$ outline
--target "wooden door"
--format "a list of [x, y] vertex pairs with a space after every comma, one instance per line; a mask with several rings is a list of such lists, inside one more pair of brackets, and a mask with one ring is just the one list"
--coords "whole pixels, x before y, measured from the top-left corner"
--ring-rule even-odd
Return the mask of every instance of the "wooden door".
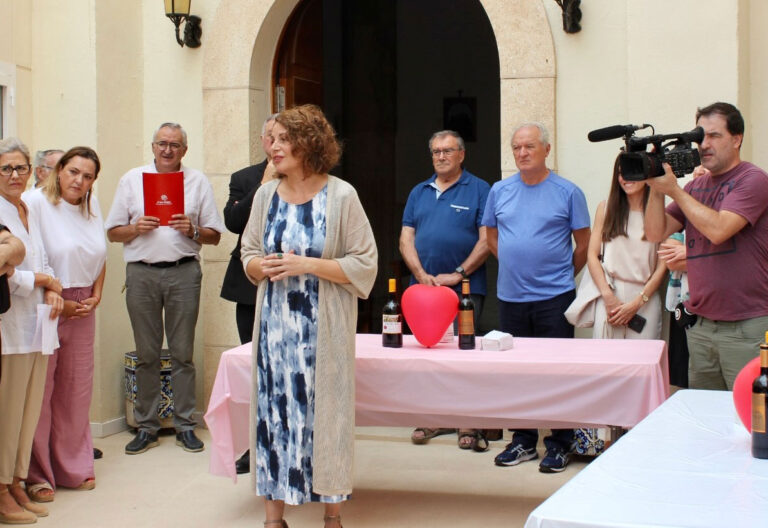
[[323, 0], [304, 0], [296, 7], [284, 29], [279, 45], [275, 63], [273, 109], [276, 112], [299, 105], [310, 103], [323, 107], [323, 45], [322, 24]]

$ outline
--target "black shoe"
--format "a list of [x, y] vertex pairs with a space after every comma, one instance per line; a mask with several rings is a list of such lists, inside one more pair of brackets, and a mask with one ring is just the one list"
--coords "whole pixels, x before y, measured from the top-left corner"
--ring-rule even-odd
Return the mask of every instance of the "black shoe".
[[188, 430], [176, 434], [176, 445], [181, 446], [185, 451], [192, 452], [200, 452], [204, 450], [204, 444], [195, 434], [193, 430]]
[[145, 431], [139, 431], [132, 441], [125, 446], [125, 454], [133, 455], [143, 453], [149, 449], [158, 445], [158, 438], [157, 434], [152, 434]]
[[250, 472], [250, 462], [249, 449], [236, 461], [235, 465], [237, 474], [246, 474]]
[[571, 455], [567, 451], [557, 448], [547, 449], [545, 458], [541, 462], [539, 466], [539, 471], [543, 473], [558, 473], [564, 471], [570, 461]]
[[94, 460], [101, 459], [103, 456], [103, 452], [99, 449], [94, 447], [93, 450], [93, 456]]
[[514, 466], [526, 461], [538, 458], [538, 454], [535, 447], [525, 448], [523, 445], [512, 442], [506, 446], [505, 450], [496, 456], [494, 461], [497, 466]]

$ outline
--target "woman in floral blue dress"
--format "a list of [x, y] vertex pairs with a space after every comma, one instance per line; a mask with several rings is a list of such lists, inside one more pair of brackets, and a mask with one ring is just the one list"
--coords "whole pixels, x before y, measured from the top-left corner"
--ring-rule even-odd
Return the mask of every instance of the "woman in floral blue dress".
[[265, 496], [266, 526], [287, 526], [283, 518], [285, 504], [298, 505], [308, 502], [325, 503], [324, 528], [341, 527], [340, 507], [351, 492], [354, 431], [354, 344], [358, 298], [367, 296], [376, 277], [377, 253], [371, 228], [353, 187], [327, 173], [338, 161], [341, 149], [333, 130], [317, 106], [305, 105], [278, 114], [273, 130], [272, 158], [279, 178], [261, 187], [255, 196], [248, 226], [244, 232], [241, 254], [247, 275], [258, 285], [254, 331], [254, 394], [252, 400], [252, 471], [257, 495]]

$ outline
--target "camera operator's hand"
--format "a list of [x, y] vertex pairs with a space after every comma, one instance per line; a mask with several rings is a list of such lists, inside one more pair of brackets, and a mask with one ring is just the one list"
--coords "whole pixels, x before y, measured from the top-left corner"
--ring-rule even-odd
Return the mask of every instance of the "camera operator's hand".
[[711, 172], [707, 169], [701, 165], [696, 166], [692, 174], [693, 178], [695, 179], [701, 176], [711, 175]]
[[665, 163], [663, 165], [665, 172], [663, 176], [649, 178], [645, 180], [646, 182], [652, 190], [656, 191], [668, 196], [672, 196], [676, 191], [680, 189], [676, 177], [669, 164]]
[[658, 252], [659, 257], [664, 261], [668, 269], [672, 271], [687, 271], [687, 260], [686, 249], [682, 242], [670, 238], [660, 245]]

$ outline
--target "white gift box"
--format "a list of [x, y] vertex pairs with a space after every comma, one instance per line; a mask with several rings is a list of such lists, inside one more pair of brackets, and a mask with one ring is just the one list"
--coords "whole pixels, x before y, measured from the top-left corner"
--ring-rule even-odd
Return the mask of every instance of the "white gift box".
[[511, 349], [513, 348], [513, 336], [509, 333], [493, 330], [481, 338], [481, 348], [484, 350], [494, 350], [499, 351]]

